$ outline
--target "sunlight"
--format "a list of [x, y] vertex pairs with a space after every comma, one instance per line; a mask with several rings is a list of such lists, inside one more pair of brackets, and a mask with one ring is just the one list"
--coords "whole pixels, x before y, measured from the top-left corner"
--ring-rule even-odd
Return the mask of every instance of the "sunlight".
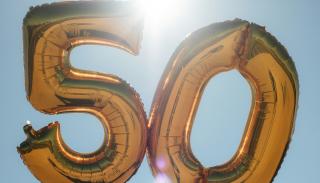
[[160, 29], [164, 26], [168, 26], [168, 25], [173, 23], [179, 14], [181, 12], [179, 12], [181, 4], [181, 0], [137, 0], [139, 8], [145, 15], [145, 21], [148, 26], [152, 26], [152, 28], [156, 29]]

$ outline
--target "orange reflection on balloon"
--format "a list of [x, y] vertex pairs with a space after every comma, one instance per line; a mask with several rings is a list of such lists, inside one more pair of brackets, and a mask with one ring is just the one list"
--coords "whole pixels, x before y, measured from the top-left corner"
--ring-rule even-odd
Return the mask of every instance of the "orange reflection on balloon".
[[[147, 152], [152, 170], [155, 176], [166, 177], [172, 182], [270, 182], [277, 172], [290, 141], [294, 126], [294, 120], [297, 107], [298, 93], [298, 78], [293, 62], [283, 46], [260, 26], [240, 20], [235, 20], [210, 25], [193, 33], [184, 40], [173, 55], [164, 72], [155, 95], [149, 121], [149, 134]], [[238, 150], [230, 160], [224, 164], [213, 167], [204, 167], [193, 154], [190, 145], [190, 135], [193, 123], [202, 94], [208, 81], [217, 74], [232, 69], [237, 69], [248, 81], [251, 87], [253, 96], [251, 110], [242, 140]]]

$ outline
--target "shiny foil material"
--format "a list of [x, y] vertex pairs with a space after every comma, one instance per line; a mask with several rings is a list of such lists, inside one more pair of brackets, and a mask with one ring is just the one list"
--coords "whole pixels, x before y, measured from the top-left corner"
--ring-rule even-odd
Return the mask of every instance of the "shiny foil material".
[[[149, 119], [149, 134], [147, 152], [153, 174], [157, 177], [168, 179], [172, 182], [190, 183], [203, 182], [235, 182], [264, 183], [271, 182], [276, 174], [284, 157], [293, 132], [298, 98], [298, 77], [294, 64], [284, 47], [270, 34], [263, 27], [241, 20], [236, 20], [213, 24], [195, 31], [184, 40], [173, 54], [163, 74], [155, 95]], [[251, 86], [252, 94], [252, 102], [251, 109], [243, 136], [237, 151], [229, 161], [223, 164], [212, 167], [204, 167], [193, 154], [190, 145], [190, 136], [193, 123], [202, 94], [209, 80], [218, 73], [228, 71], [233, 69], [238, 70]], [[216, 155], [212, 154], [212, 159]]]
[[[99, 44], [118, 48], [137, 55], [142, 34], [143, 19], [132, 3], [121, 1], [71, 1], [33, 7], [25, 17], [23, 28], [24, 44], [25, 78], [27, 98], [35, 109], [50, 115], [71, 112], [80, 112], [89, 113], [99, 118], [104, 127], [105, 134], [104, 143], [97, 151], [85, 154], [74, 151], [64, 143], [60, 133], [60, 126], [58, 122], [53, 122], [39, 130], [34, 130], [30, 124], [24, 127], [27, 138], [17, 149], [28, 168], [39, 181], [47, 183], [82, 182], [125, 182], [136, 172], [143, 158], [147, 145], [147, 154], [153, 174], [157, 177], [168, 179], [172, 182], [190, 183], [203, 182], [271, 182], [282, 162], [293, 132], [299, 92], [298, 76], [294, 64], [284, 47], [262, 27], [239, 19], [210, 25], [192, 33], [182, 42], [173, 55], [164, 72], [153, 101], [148, 124], [148, 139], [147, 135], [146, 116], [139, 95], [124, 81], [117, 76], [76, 69], [70, 64], [69, 55], [74, 47], [85, 44]], [[237, 69], [249, 83], [252, 91], [252, 104], [246, 127], [239, 148], [232, 158], [224, 164], [211, 167], [204, 167], [193, 154], [190, 145], [190, 136], [194, 119], [203, 92], [209, 80], [217, 74], [233, 69]]]
[[136, 172], [144, 156], [146, 145], [146, 116], [139, 95], [122, 79], [113, 75], [81, 70], [72, 67], [69, 59], [70, 53], [74, 47], [85, 44], [96, 44], [110, 46], [122, 49], [133, 54], [137, 55], [142, 34], [143, 22], [143, 17], [135, 11], [131, 3], [118, 1], [71, 1], [43, 5], [31, 8], [23, 22], [25, 79], [27, 98], [35, 109], [50, 115], [71, 112], [78, 112], [89, 113], [99, 118], [104, 127], [105, 134], [104, 143], [97, 151], [86, 154], [76, 152], [72, 150], [64, 143], [60, 133], [60, 127], [58, 122], [54, 122], [36, 132], [30, 124], [24, 127], [27, 138], [18, 148], [21, 157], [28, 168], [39, 181], [47, 183], [88, 182], [125, 182]]

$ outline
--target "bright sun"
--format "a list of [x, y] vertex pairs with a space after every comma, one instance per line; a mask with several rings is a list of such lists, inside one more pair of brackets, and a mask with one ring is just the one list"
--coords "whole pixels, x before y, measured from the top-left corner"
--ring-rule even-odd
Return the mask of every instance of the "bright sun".
[[156, 28], [160, 28], [160, 26], [169, 25], [167, 24], [173, 23], [173, 22], [178, 15], [179, 13], [179, 6], [181, 2], [181, 0], [137, 0], [139, 7], [140, 10], [144, 12], [145, 16], [145, 21]]

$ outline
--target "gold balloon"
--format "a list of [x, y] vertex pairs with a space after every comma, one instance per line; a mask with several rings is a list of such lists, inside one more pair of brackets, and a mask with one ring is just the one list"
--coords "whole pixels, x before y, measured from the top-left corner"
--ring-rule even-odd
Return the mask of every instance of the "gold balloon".
[[[297, 109], [298, 93], [298, 77], [293, 63], [285, 48], [271, 35], [265, 31], [263, 27], [240, 20], [235, 20], [210, 25], [199, 30], [188, 36], [173, 54], [159, 83], [152, 107], [149, 122], [149, 132], [147, 152], [150, 164], [154, 175], [167, 178], [174, 182], [186, 183], [191, 182], [270, 182], [276, 174], [284, 156], [293, 132], [295, 115]], [[236, 153], [227, 163], [213, 167], [204, 167], [193, 154], [190, 145], [190, 135], [193, 123], [202, 94], [210, 78], [221, 72], [227, 71], [236, 68], [250, 84], [252, 92], [252, 106], [241, 142]]]
[[35, 109], [48, 114], [55, 114], [71, 112], [80, 112], [93, 114], [99, 118], [104, 127], [105, 134], [104, 143], [97, 151], [86, 154], [75, 152], [66, 145], [61, 137], [59, 123], [55, 122], [37, 131], [33, 130], [31, 124], [24, 127], [27, 138], [18, 148], [21, 157], [29, 169], [39, 181], [48, 183], [81, 182], [125, 182], [136, 172], [144, 156], [146, 145], [146, 118], [143, 106], [138, 95], [125, 81], [114, 75], [85, 71], [74, 68], [70, 63], [69, 58], [70, 53], [74, 47], [85, 44], [97, 44], [116, 47], [137, 55], [142, 34], [143, 22], [143, 17], [135, 11], [132, 3], [117, 1], [74, 1], [70, 2], [62, 2], [31, 8], [24, 20], [23, 30], [24, 38], [25, 81], [26, 86], [27, 98]]

